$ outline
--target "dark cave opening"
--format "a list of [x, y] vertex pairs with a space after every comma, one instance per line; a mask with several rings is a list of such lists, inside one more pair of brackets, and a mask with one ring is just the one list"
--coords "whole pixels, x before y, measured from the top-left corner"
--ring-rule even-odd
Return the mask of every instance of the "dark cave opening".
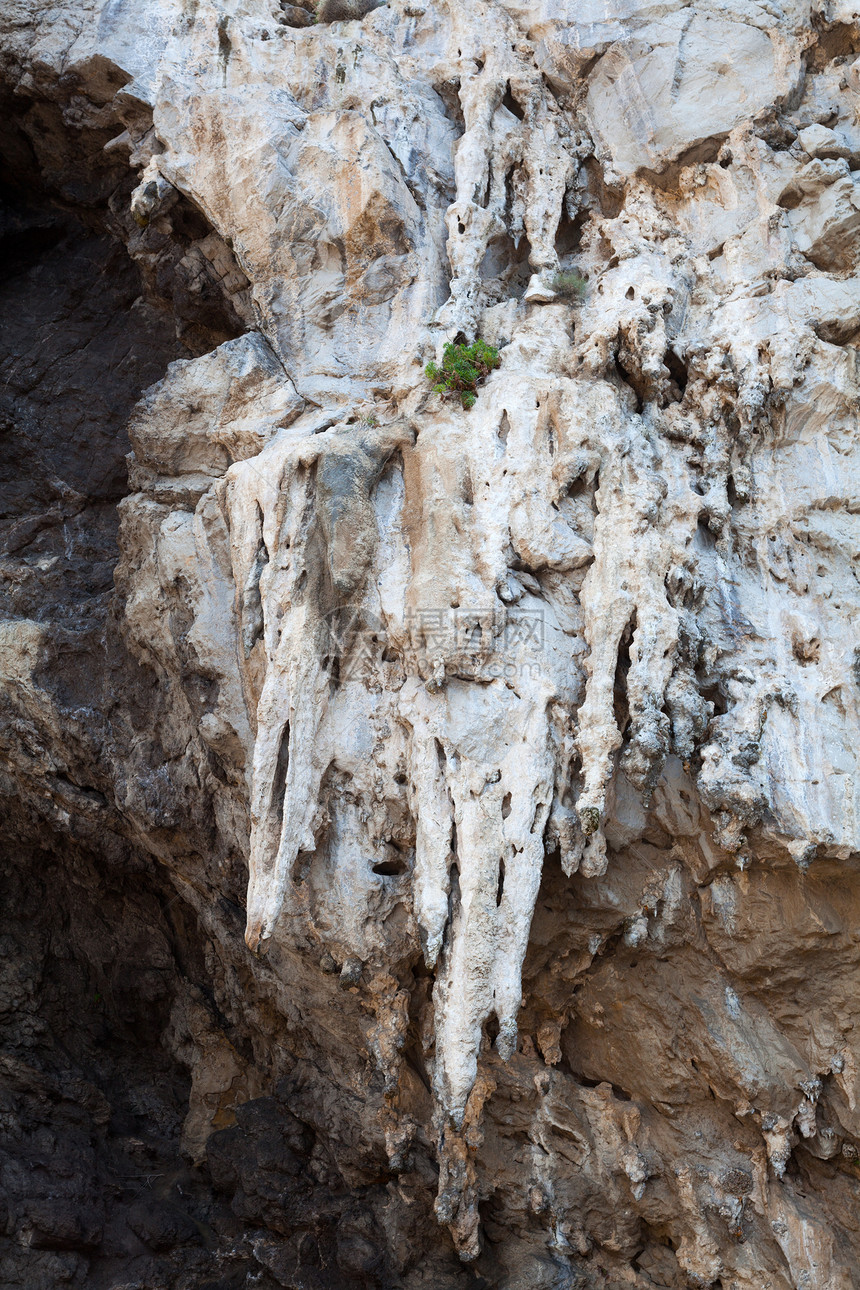
[[[177, 925], [170, 925], [168, 896], [116, 836], [106, 835], [103, 857], [42, 831], [43, 845], [9, 838], [0, 855], [3, 931], [0, 964], [0, 1097], [5, 1129], [0, 1150], [5, 1206], [0, 1248], [0, 1280], [4, 1286], [46, 1290], [62, 1284], [108, 1290], [120, 1275], [138, 1277], [141, 1284], [172, 1284], [178, 1264], [201, 1269], [211, 1263], [202, 1234], [215, 1215], [208, 1179], [181, 1155], [180, 1138], [191, 1086], [188, 1072], [160, 1041], [181, 991], [190, 988], [176, 954]], [[192, 935], [183, 953], [187, 962], [200, 955]], [[16, 809], [7, 802], [7, 831]]]

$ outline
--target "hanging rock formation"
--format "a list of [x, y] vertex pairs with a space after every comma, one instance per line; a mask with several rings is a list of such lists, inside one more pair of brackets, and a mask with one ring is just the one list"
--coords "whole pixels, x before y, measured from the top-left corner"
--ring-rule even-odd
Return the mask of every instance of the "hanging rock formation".
[[[11, 1286], [389, 1288], [851, 1290], [860, 1264], [860, 1017], [858, 1013], [860, 618], [860, 15], [846, 3], [607, 5], [541, 0], [401, 0], [280, 4], [273, 0], [20, 0], [1, 18], [3, 313], [0, 407], [4, 438], [0, 733], [9, 879], [0, 1012], [8, 1038], [0, 1088], [13, 1134], [0, 1159], [6, 1202], [0, 1281]], [[500, 352], [471, 409], [433, 392], [423, 368], [450, 344], [479, 338]]]

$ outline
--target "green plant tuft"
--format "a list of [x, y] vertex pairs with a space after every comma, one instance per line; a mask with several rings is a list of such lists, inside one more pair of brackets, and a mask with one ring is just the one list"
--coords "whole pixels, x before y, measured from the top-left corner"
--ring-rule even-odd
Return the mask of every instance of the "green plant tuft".
[[477, 384], [500, 365], [499, 351], [480, 339], [469, 345], [450, 342], [445, 345], [441, 366], [432, 361], [425, 368], [426, 375], [433, 382], [432, 391], [441, 395], [458, 395], [463, 408], [469, 410], [477, 401]]
[[584, 298], [587, 288], [587, 280], [578, 269], [558, 271], [552, 279], [551, 284], [552, 288], [558, 295], [579, 301]]

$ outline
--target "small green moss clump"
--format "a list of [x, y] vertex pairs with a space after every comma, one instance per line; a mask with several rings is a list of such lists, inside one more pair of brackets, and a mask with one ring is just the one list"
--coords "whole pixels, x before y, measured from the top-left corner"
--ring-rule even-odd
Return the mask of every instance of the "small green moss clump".
[[470, 345], [449, 342], [445, 345], [441, 366], [432, 361], [426, 366], [425, 373], [433, 383], [433, 391], [442, 395], [454, 394], [459, 397], [463, 408], [467, 410], [474, 406], [477, 398], [477, 384], [501, 364], [497, 349], [481, 340], [477, 340]]
[[584, 298], [587, 288], [587, 280], [578, 269], [560, 271], [555, 274], [551, 283], [553, 289], [558, 295], [579, 301]]

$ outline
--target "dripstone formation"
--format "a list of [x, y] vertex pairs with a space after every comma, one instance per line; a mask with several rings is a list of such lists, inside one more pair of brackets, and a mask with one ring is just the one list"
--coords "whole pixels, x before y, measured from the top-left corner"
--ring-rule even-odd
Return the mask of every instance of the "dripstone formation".
[[[860, 1284], [860, 495], [860, 13], [848, 1], [591, 3], [586, 0], [325, 0], [317, 7], [262, 0], [11, 0], [0, 17], [0, 310], [0, 769], [4, 910], [0, 947], [0, 1285], [35, 1290], [478, 1290], [852, 1290]], [[499, 352], [472, 408], [432, 390], [425, 365], [478, 338]]]

